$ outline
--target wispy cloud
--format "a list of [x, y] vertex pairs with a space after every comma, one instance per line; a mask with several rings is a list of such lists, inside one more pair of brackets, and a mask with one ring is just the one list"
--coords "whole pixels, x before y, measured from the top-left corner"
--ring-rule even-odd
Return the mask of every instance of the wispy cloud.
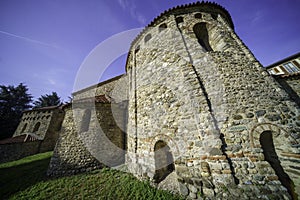
[[130, 14], [132, 18], [136, 19], [141, 25], [145, 25], [146, 21], [146, 18], [141, 14], [137, 11], [137, 7], [135, 2], [133, 1], [135, 0], [118, 0], [119, 5], [121, 6], [124, 11], [129, 11]]
[[58, 48], [57, 46], [43, 42], [29, 38], [18, 35], [4, 31], [1, 31], [0, 29], [0, 33], [13, 37], [24, 40], [28, 42], [29, 42], [41, 45], [50, 47], [54, 48]]
[[259, 11], [256, 11], [251, 21], [252, 24], [254, 24], [260, 21], [264, 16], [264, 15], [263, 11], [257, 10]]

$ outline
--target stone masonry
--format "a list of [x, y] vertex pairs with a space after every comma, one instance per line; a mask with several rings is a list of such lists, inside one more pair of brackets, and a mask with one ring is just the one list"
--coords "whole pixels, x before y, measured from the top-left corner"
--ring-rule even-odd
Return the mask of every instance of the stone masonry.
[[[299, 160], [299, 109], [280, 86], [265, 70], [235, 33], [232, 21], [228, 12], [220, 6], [213, 3], [198, 3], [177, 7], [169, 10], [153, 20], [132, 43], [127, 62], [126, 68], [129, 79], [129, 96], [127, 140], [128, 149], [126, 162], [130, 172], [140, 177], [147, 177], [159, 183], [164, 178], [175, 170], [177, 176], [179, 192], [192, 198], [199, 198], [203, 195], [208, 197], [229, 198], [290, 198], [300, 195]], [[160, 143], [164, 143], [163, 147], [155, 148]], [[159, 164], [165, 162], [165, 167]], [[168, 149], [164, 153], [162, 149]]]
[[64, 113], [59, 106], [51, 106], [53, 107], [36, 108], [28, 111], [24, 111], [20, 122], [12, 138], [5, 139], [0, 141], [0, 151], [1, 155], [0, 162], [6, 162], [15, 160], [31, 155], [44, 152], [53, 150], [57, 141], [59, 131], [61, 127], [62, 122], [64, 118]]
[[129, 172], [142, 179], [148, 179], [159, 188], [170, 190], [191, 199], [273, 199], [297, 199], [300, 195], [300, 111], [298, 106], [290, 97], [283, 87], [270, 76], [234, 31], [234, 26], [229, 13], [222, 7], [214, 3], [204, 2], [197, 2], [167, 10], [151, 22], [134, 40], [129, 51], [126, 66], [126, 76], [113, 79], [75, 93], [73, 103], [64, 107], [65, 116], [48, 172], [49, 175], [59, 175], [72, 174], [105, 166], [117, 166], [124, 163]]
[[[72, 103], [64, 106], [65, 116], [53, 156], [49, 165], [48, 175], [53, 176], [70, 175], [99, 168], [106, 166], [116, 166], [125, 163], [125, 154], [126, 140], [125, 136], [126, 126], [126, 114], [127, 102], [122, 100], [127, 99], [126, 94], [126, 90], [121, 87], [114, 87], [120, 83], [124, 86], [123, 81], [124, 77], [119, 76], [86, 89], [74, 93], [74, 98]], [[118, 88], [122, 91], [113, 89]], [[121, 99], [119, 102], [115, 100]], [[123, 95], [122, 99], [120, 95]]]

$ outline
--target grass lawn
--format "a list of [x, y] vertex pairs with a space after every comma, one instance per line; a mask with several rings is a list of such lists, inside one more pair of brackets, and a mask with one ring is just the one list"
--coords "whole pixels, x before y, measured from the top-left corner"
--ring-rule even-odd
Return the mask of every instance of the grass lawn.
[[15, 162], [0, 164], [0, 199], [73, 199], [145, 199], [179, 199], [181, 198], [165, 191], [155, 189], [147, 182], [138, 181], [133, 175], [115, 170], [105, 168], [104, 169], [68, 177], [64, 177], [55, 179], [50, 179], [46, 176], [46, 172], [52, 153], [50, 152], [28, 157]]

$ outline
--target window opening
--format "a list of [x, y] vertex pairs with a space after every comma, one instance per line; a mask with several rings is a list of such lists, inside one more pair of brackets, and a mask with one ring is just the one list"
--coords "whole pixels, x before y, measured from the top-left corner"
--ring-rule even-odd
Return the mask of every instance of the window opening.
[[152, 34], [149, 34], [145, 36], [144, 41], [146, 43], [150, 40], [152, 36], [150, 35]]
[[200, 45], [207, 51], [213, 51], [209, 43], [209, 37], [206, 25], [207, 24], [203, 22], [201, 23], [197, 23], [193, 28], [193, 30], [197, 38]]
[[91, 110], [87, 109], [88, 110], [85, 110], [83, 115], [81, 125], [80, 130], [81, 134], [83, 132], [85, 132], [89, 130], [89, 126], [91, 117]]
[[197, 13], [197, 15], [196, 13], [194, 17], [198, 19], [202, 19], [202, 14], [201, 13]]
[[25, 123], [21, 131], [21, 133], [24, 133], [27, 127], [27, 123]]
[[296, 67], [293, 63], [289, 62], [284, 64], [283, 65], [288, 72], [290, 73], [294, 73], [299, 72], [299, 68]]
[[176, 20], [177, 25], [178, 24], [183, 22], [183, 17], [177, 17]]
[[39, 130], [41, 123], [39, 122], [35, 124], [33, 131], [33, 133], [37, 132]]
[[217, 20], [218, 15], [216, 14], [211, 14], [211, 17], [215, 20]]
[[167, 27], [168, 26], [164, 23], [160, 25], [159, 28], [159, 32], [160, 32], [166, 29]]

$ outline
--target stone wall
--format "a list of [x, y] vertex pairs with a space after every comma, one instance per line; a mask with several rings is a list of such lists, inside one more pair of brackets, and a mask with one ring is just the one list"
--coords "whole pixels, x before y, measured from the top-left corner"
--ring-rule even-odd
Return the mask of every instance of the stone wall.
[[[122, 75], [115, 77], [106, 81], [102, 82], [98, 84], [84, 89], [73, 93], [74, 100], [83, 99], [97, 96], [105, 94], [107, 95], [111, 95], [111, 93], [115, 88], [115, 84], [119, 85], [119, 82], [121, 82], [125, 75]], [[126, 93], [126, 87], [122, 87], [124, 90], [125, 88], [124, 92]]]
[[[195, 198], [202, 195], [210, 197], [229, 198], [247, 198], [268, 196], [270, 198], [288, 198], [289, 194], [282, 185], [285, 179], [290, 179], [290, 195], [300, 194], [299, 163], [299, 147], [300, 137], [299, 133], [300, 115], [298, 106], [290, 99], [288, 95], [266, 71], [235, 33], [224, 11], [220, 12], [220, 7], [209, 3], [198, 3], [169, 10], [151, 23], [152, 27], [148, 27], [135, 39], [130, 50], [126, 66], [129, 79], [129, 113], [127, 134], [128, 150], [126, 161], [131, 173], [139, 177], [147, 177], [155, 181], [159, 170], [158, 166], [161, 161], [155, 159], [157, 153], [155, 146], [161, 141], [165, 142], [172, 155], [172, 160], [167, 155], [168, 161], [173, 161], [178, 179], [178, 190], [183, 194]], [[276, 160], [267, 160], [272, 153]]]
[[126, 106], [100, 102], [86, 102], [74, 103], [65, 108], [66, 113], [59, 136], [49, 168], [48, 175], [55, 176], [73, 174], [85, 171], [88, 171], [106, 166], [115, 166], [124, 163], [125, 155], [124, 149], [126, 140], [124, 131], [126, 124], [123, 117], [126, 116]]
[[300, 76], [298, 75], [289, 75], [291, 76], [286, 76], [280, 77], [282, 76], [276, 76], [274, 77], [278, 82], [286, 91], [289, 95], [291, 99], [293, 99], [300, 107]]
[[6, 162], [11, 161], [25, 157], [31, 155], [44, 152], [51, 151], [54, 149], [58, 136], [59, 131], [64, 117], [64, 113], [59, 107], [55, 106], [55, 107], [42, 108], [25, 111], [22, 116], [21, 121], [18, 126], [12, 138], [7, 139], [7, 141], [1, 141], [0, 148], [1, 155], [0, 162]]
[[23, 135], [29, 133], [33, 133], [38, 139], [43, 140], [46, 136], [47, 132], [57, 132], [60, 128], [61, 123], [64, 116], [64, 114], [61, 109], [57, 106], [52, 106], [54, 107], [48, 107], [40, 108], [29, 110], [24, 112], [22, 116], [21, 121], [18, 126], [13, 136], [14, 137], [21, 135]]
[[0, 163], [8, 162], [20, 159], [27, 156], [33, 155], [39, 153], [41, 153], [40, 150], [41, 141], [32, 141], [34, 142], [18, 143], [4, 144], [0, 144], [0, 155], [1, 155], [0, 159]]
[[16, 160], [32, 155], [39, 153], [47, 152], [53, 150], [56, 143], [56, 138], [48, 138], [44, 140], [39, 140], [24, 142], [10, 143], [4, 144], [0, 144], [0, 155], [1, 155], [0, 159], [0, 163], [8, 162]]

